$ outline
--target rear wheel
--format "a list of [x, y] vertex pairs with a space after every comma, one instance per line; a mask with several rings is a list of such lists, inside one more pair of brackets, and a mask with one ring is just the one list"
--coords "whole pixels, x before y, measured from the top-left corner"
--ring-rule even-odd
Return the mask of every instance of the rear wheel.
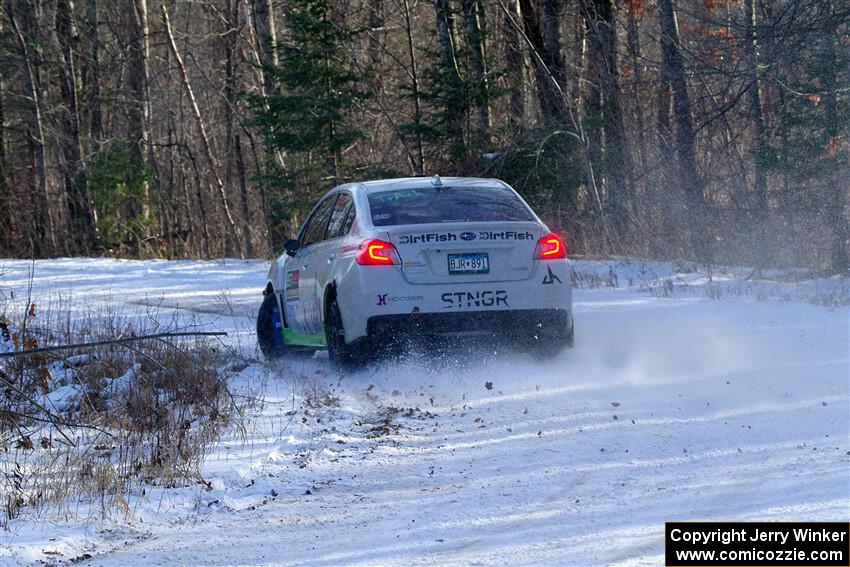
[[280, 312], [279, 306], [274, 292], [270, 290], [265, 295], [257, 317], [257, 337], [259, 346], [264, 356], [269, 359], [277, 358], [283, 355], [286, 349], [283, 339], [282, 331], [284, 324], [284, 319]]
[[338, 302], [334, 298], [329, 307], [325, 327], [326, 339], [329, 358], [331, 365], [337, 369], [352, 368], [363, 362], [364, 357], [360, 356], [352, 347], [346, 344], [344, 327]]
[[534, 356], [542, 358], [551, 358], [574, 346], [574, 322], [571, 318], [569, 331], [555, 334], [541, 334], [533, 338], [530, 347], [530, 351]]

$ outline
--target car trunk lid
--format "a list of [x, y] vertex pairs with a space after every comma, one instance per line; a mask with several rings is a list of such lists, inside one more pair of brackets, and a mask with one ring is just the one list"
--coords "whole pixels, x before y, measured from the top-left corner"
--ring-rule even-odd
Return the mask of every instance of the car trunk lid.
[[395, 226], [386, 228], [390, 241], [397, 247], [402, 263], [402, 272], [406, 280], [413, 284], [465, 283], [511, 281], [529, 279], [534, 267], [534, 252], [538, 240], [542, 235], [542, 227], [535, 222], [486, 222], [474, 223], [464, 222]]

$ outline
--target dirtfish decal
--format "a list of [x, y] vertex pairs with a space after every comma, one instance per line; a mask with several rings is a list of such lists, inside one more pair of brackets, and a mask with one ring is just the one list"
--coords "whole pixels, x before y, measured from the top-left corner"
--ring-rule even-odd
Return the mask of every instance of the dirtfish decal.
[[534, 238], [533, 234], [529, 232], [503, 231], [499, 232], [485, 231], [481, 231], [477, 234], [481, 240], [530, 240]]
[[534, 239], [534, 235], [530, 232], [504, 231], [486, 231], [470, 232], [466, 231], [459, 234], [450, 232], [446, 233], [435, 233], [407, 234], [399, 236], [399, 244], [439, 243], [454, 242], [460, 239], [464, 241], [480, 240], [491, 241], [522, 241]]
[[399, 244], [407, 244], [449, 242], [456, 241], [459, 237], [454, 233], [426, 233], [422, 234], [413, 234], [401, 235], [399, 238]]

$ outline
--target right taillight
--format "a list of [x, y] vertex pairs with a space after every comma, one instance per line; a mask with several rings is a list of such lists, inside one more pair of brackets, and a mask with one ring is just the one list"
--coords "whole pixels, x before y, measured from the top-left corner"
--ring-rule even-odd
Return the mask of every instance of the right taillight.
[[391, 243], [377, 239], [369, 239], [360, 243], [355, 254], [355, 261], [360, 265], [397, 265], [401, 263], [395, 246]]
[[539, 239], [537, 245], [535, 253], [535, 259], [547, 260], [562, 259], [568, 258], [564, 239], [560, 236], [554, 233], [548, 233]]

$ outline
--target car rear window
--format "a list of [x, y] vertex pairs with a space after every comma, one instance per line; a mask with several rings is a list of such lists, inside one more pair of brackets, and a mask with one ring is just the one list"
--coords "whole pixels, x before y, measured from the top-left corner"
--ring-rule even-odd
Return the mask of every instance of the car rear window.
[[532, 213], [511, 189], [500, 187], [425, 187], [383, 191], [369, 194], [368, 198], [374, 226], [383, 226], [451, 222], [522, 221], [533, 220]]

